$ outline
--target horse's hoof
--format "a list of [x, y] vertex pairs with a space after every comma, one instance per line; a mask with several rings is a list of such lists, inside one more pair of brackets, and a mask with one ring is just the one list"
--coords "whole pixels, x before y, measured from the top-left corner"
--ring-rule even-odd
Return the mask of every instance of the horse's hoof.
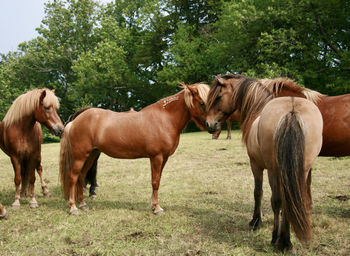
[[71, 209], [69, 213], [70, 215], [77, 216], [81, 214], [79, 212], [78, 209], [74, 208], [76, 209]]
[[44, 197], [49, 197], [47, 198], [51, 197], [51, 192], [47, 190], [48, 191], [44, 191], [42, 192]]
[[37, 202], [33, 202], [29, 204], [30, 208], [33, 209], [40, 207], [39, 206]]
[[20, 204], [18, 203], [13, 203], [12, 205], [12, 209], [15, 210], [21, 209], [20, 208]]
[[92, 200], [95, 200], [97, 197], [97, 195], [91, 195], [88, 197]]
[[9, 213], [5, 210], [4, 209], [4, 214], [2, 215], [0, 215], [0, 219], [5, 219], [5, 220], [9, 218]]
[[249, 225], [254, 231], [260, 228], [262, 222], [260, 218], [254, 218], [250, 221]]
[[86, 204], [79, 206], [79, 209], [85, 211], [89, 209], [88, 205]]
[[160, 215], [164, 214], [164, 210], [161, 208], [156, 210], [155, 210], [152, 212], [156, 215]]

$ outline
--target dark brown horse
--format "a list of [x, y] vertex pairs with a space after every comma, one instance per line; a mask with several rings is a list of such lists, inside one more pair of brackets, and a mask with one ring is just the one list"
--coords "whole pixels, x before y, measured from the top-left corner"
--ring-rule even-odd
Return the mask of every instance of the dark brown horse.
[[34, 192], [35, 174], [35, 168], [39, 174], [42, 183], [43, 193], [45, 194], [49, 193], [42, 177], [41, 154], [41, 149], [42, 135], [41, 124], [45, 125], [53, 134], [60, 136], [64, 128], [61, 120], [57, 114], [56, 110], [59, 106], [58, 100], [53, 91], [46, 89], [35, 89], [19, 96], [13, 103], [0, 125], [0, 147], [10, 158], [14, 169], [15, 175], [14, 181], [16, 188], [15, 202], [11, 205], [15, 209], [20, 207], [20, 194], [25, 194], [28, 190], [31, 197], [30, 204], [30, 208], [37, 208], [38, 204], [35, 198]]
[[[226, 119], [227, 131], [227, 135], [226, 139], [231, 139], [231, 126], [233, 121], [238, 122], [240, 117], [239, 113], [237, 111], [232, 114]], [[212, 135], [212, 139], [218, 139], [220, 135], [221, 131], [221, 128], [214, 133]]]
[[[322, 143], [322, 130], [323, 124], [321, 114], [315, 104], [308, 100], [297, 97], [276, 97], [259, 81], [252, 82], [250, 78], [240, 78], [237, 83], [230, 82], [231, 76], [220, 76], [215, 79], [208, 96], [207, 113], [207, 126], [209, 132], [215, 132], [230, 114], [237, 110], [241, 115], [240, 119], [243, 139], [246, 145], [255, 182], [254, 196], [255, 200], [253, 219], [250, 223], [256, 229], [261, 219], [262, 178], [264, 169], [268, 170], [269, 181], [272, 192], [271, 202], [274, 214], [274, 225], [271, 243], [281, 250], [292, 249], [290, 238], [290, 223], [300, 241], [306, 242], [311, 239], [311, 231], [310, 216], [312, 199], [310, 187], [311, 183], [311, 166], [320, 151]], [[280, 213], [282, 209], [282, 219], [280, 223]]]
[[193, 85], [183, 85], [183, 90], [172, 96], [163, 99], [137, 112], [121, 113], [95, 108], [84, 111], [72, 122], [65, 127], [64, 134], [61, 140], [60, 165], [60, 174], [64, 195], [69, 201], [70, 214], [79, 214], [74, 201], [79, 200], [81, 210], [88, 208], [83, 197], [83, 184], [86, 173], [93, 163], [95, 158], [102, 152], [114, 158], [132, 159], [139, 158], [150, 158], [153, 189], [151, 203], [153, 213], [158, 214], [163, 212], [158, 201], [158, 192], [162, 171], [168, 159], [175, 151], [178, 145], [181, 131], [192, 118], [200, 128], [205, 129], [205, 105], [209, 87], [203, 83]]

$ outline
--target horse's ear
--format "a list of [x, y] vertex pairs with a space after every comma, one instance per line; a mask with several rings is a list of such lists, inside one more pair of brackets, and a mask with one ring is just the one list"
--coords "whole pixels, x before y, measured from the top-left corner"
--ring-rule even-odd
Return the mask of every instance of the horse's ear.
[[55, 89], [52, 89], [52, 92], [55, 93]]
[[224, 85], [224, 79], [220, 77], [217, 77], [217, 79], [220, 85]]
[[40, 104], [43, 104], [43, 101], [46, 95], [46, 90], [42, 90], [40, 97]]
[[194, 95], [198, 94], [198, 89], [194, 87], [190, 86], [186, 86], [186, 88], [190, 91], [192, 95]]

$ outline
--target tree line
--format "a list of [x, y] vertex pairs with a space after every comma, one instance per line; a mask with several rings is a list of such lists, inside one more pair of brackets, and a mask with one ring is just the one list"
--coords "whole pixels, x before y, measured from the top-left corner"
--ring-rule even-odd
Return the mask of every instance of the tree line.
[[107, 4], [91, 0], [52, 0], [45, 3], [45, 16], [37, 30], [39, 36], [29, 41], [21, 43], [16, 51], [0, 54], [0, 118], [4, 116], [15, 98], [31, 88], [44, 87], [54, 89], [61, 102], [59, 113], [64, 122], [75, 110], [87, 106], [95, 106], [116, 111], [125, 111], [132, 107], [137, 110], [177, 91], [179, 83], [211, 82], [215, 75], [226, 73], [239, 73], [258, 78], [288, 77], [309, 88], [331, 95], [350, 93], [350, 1], [346, 0], [204, 0], [116, 0]]

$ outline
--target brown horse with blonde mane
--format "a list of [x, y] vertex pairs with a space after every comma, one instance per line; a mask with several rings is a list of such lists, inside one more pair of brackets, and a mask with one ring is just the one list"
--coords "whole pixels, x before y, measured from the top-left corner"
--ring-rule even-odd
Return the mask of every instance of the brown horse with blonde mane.
[[[249, 79], [242, 76], [236, 84], [229, 81], [232, 75], [216, 77], [208, 96], [206, 124], [209, 132], [213, 133], [218, 130], [227, 117], [237, 110], [240, 112], [240, 118], [243, 140], [246, 145], [255, 182], [254, 196], [255, 200], [253, 219], [250, 223], [254, 229], [258, 227], [261, 217], [262, 178], [264, 169], [268, 170], [269, 181], [272, 192], [271, 202], [274, 215], [274, 225], [271, 243], [282, 251], [293, 248], [290, 239], [290, 223], [292, 226], [298, 239], [303, 242], [309, 241], [312, 236], [310, 218], [312, 200], [310, 187], [311, 183], [311, 166], [320, 151], [322, 143], [322, 130], [323, 124], [321, 114], [315, 104], [308, 100], [297, 97], [282, 97], [276, 98], [261, 82]], [[282, 209], [282, 220], [280, 223], [280, 213]]]
[[196, 84], [192, 85], [182, 85], [183, 90], [176, 94], [163, 99], [145, 108], [138, 112], [122, 113], [96, 108], [89, 109], [83, 112], [65, 127], [64, 134], [61, 140], [60, 165], [60, 174], [64, 195], [69, 201], [70, 214], [75, 215], [79, 213], [74, 201], [78, 200], [80, 209], [88, 209], [84, 201], [83, 192], [84, 178], [97, 156], [102, 152], [114, 158], [132, 159], [139, 158], [150, 158], [151, 167], [152, 185], [153, 190], [151, 200], [151, 207], [154, 214], [158, 214], [163, 212], [158, 200], [158, 192], [162, 171], [168, 159], [175, 151], [178, 145], [181, 132], [190, 120], [194, 120], [199, 128], [205, 129], [205, 105], [209, 88], [206, 84]]
[[20, 200], [21, 194], [25, 195], [28, 190], [31, 199], [29, 204], [31, 208], [37, 208], [38, 204], [35, 198], [34, 192], [35, 174], [35, 168], [40, 176], [44, 196], [47, 195], [49, 192], [42, 177], [41, 154], [41, 149], [42, 135], [41, 124], [45, 125], [52, 133], [58, 136], [62, 134], [64, 127], [61, 120], [57, 114], [56, 110], [59, 106], [59, 102], [53, 91], [46, 89], [35, 89], [21, 95], [14, 101], [0, 125], [0, 147], [10, 158], [14, 169], [15, 175], [14, 181], [16, 187], [15, 200], [12, 206], [15, 209], [20, 207]]

